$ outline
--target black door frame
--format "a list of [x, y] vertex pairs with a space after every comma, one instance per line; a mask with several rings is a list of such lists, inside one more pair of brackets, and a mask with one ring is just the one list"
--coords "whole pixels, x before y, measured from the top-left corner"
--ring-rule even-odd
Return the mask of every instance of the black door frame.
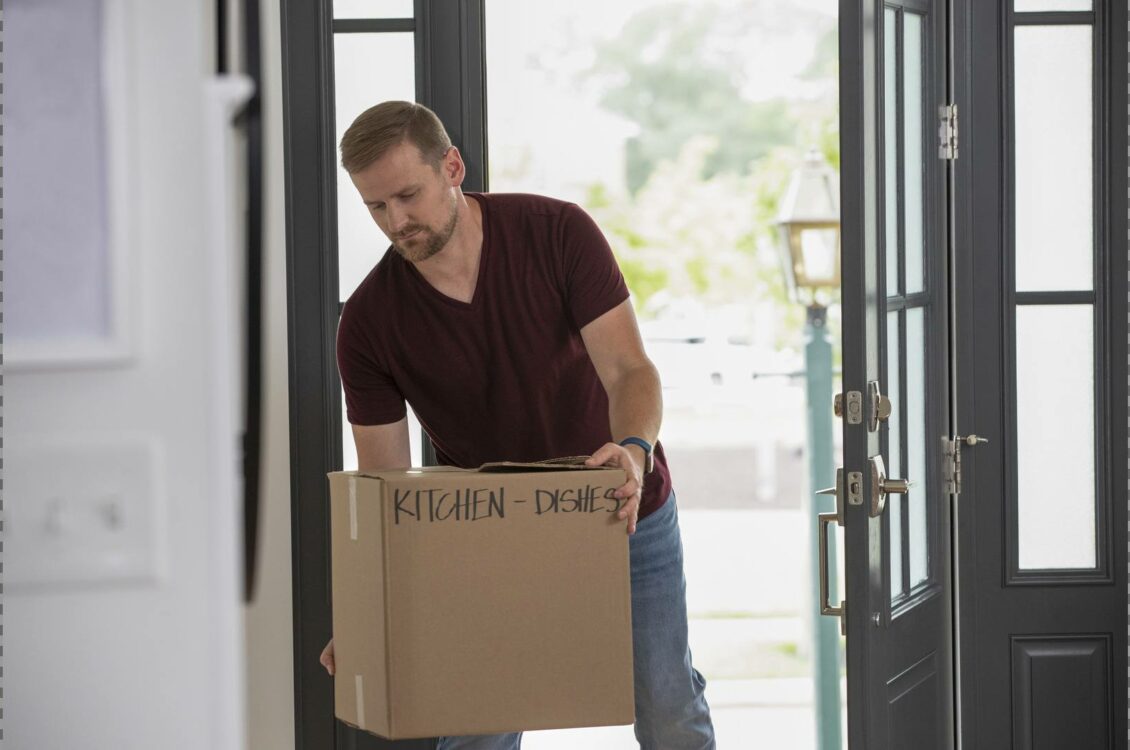
[[336, 748], [430, 748], [432, 741], [389, 743], [341, 725], [334, 720], [333, 682], [317, 661], [331, 634], [330, 559], [327, 473], [342, 468], [340, 382], [336, 369], [335, 342], [340, 305], [338, 285], [336, 187], [337, 159], [334, 122], [333, 33], [355, 31], [415, 31], [415, 64], [417, 100], [437, 112], [463, 156], [468, 172], [464, 188], [485, 191], [487, 170], [484, 46], [484, 0], [415, 0], [414, 19], [332, 21], [332, 0], [282, 0], [282, 33], [290, 398], [292, 571], [294, 654], [295, 748], [313, 750]]

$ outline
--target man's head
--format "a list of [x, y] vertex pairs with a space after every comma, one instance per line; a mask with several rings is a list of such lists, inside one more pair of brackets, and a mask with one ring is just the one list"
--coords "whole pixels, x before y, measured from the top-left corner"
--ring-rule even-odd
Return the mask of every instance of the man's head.
[[375, 221], [403, 257], [414, 262], [428, 259], [444, 248], [454, 233], [458, 220], [459, 187], [465, 175], [464, 163], [435, 114], [423, 106], [408, 102], [392, 101], [377, 105], [365, 111], [348, 128], [341, 141], [342, 166], [346, 169]]
[[403, 101], [387, 101], [370, 108], [357, 117], [344, 134], [341, 141], [341, 164], [350, 175], [357, 173], [377, 160], [394, 147], [405, 142], [415, 145], [426, 162], [438, 168], [452, 143], [441, 121], [430, 109], [416, 103]]

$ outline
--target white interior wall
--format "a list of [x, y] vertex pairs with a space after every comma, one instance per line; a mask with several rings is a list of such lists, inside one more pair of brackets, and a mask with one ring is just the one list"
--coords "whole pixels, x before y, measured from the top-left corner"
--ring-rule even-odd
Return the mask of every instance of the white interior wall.
[[[243, 669], [236, 540], [239, 505], [234, 491], [238, 456], [233, 418], [239, 387], [234, 371], [230, 271], [223, 259], [235, 257], [217, 241], [215, 189], [206, 135], [207, 85], [213, 66], [212, 4], [203, 0], [105, 0], [127, 20], [113, 46], [130, 57], [125, 87], [109, 134], [112, 140], [124, 131], [130, 169], [126, 201], [112, 214], [128, 246], [123, 257], [130, 281], [120, 292], [129, 312], [126, 359], [113, 364], [76, 361], [69, 366], [6, 370], [6, 551], [43, 530], [42, 485], [55, 481], [61, 506], [60, 531], [71, 543], [51, 552], [57, 559], [96, 534], [108, 534], [81, 505], [92, 483], [120, 475], [139, 454], [150, 482], [143, 492], [124, 492], [119, 520], [127, 528], [144, 518], [143, 546], [153, 551], [141, 577], [83, 581], [82, 558], [67, 580], [36, 584], [30, 559], [13, 557], [5, 570], [5, 676], [7, 680], [4, 737], [8, 747], [45, 749], [234, 750], [245, 746]], [[6, 247], [7, 254], [49, 252], [41, 247]], [[37, 289], [31, 299], [53, 299], [50, 286]], [[57, 3], [38, 6], [42, 12], [64, 12]], [[138, 454], [121, 453], [130, 443], [145, 446]], [[57, 262], [67, 263], [67, 247], [57, 249]], [[39, 558], [46, 547], [38, 540], [31, 545]], [[48, 468], [34, 476], [28, 467], [38, 463]], [[5, 31], [17, 35], [9, 13]], [[59, 215], [73, 207], [59, 201]], [[65, 182], [66, 172], [50, 177]]]

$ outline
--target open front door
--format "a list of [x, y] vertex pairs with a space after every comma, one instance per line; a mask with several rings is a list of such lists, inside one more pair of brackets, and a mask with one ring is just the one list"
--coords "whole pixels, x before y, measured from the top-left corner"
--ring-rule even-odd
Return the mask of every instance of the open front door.
[[945, 3], [928, 0], [846, 0], [840, 4], [843, 270], [843, 383], [842, 406], [844, 461], [838, 500], [844, 523], [847, 596], [843, 609], [847, 636], [849, 744], [852, 749], [950, 748], [954, 746], [953, 651], [950, 521], [952, 498], [944, 481], [940, 435], [953, 434], [950, 413], [951, 363], [949, 340], [950, 301], [948, 208], [949, 162], [939, 156], [937, 112], [947, 99], [948, 28]]
[[1127, 239], [1126, 0], [843, 0], [841, 9], [844, 463], [839, 499], [845, 536], [849, 743], [852, 749], [952, 747], [974, 748], [1126, 748], [1126, 683]]

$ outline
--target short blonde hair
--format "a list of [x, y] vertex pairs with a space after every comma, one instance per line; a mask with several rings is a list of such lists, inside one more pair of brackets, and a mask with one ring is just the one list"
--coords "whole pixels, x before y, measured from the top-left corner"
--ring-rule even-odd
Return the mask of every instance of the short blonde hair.
[[442, 123], [434, 112], [420, 104], [403, 101], [387, 101], [369, 108], [357, 117], [343, 135], [340, 146], [342, 167], [350, 174], [355, 174], [379, 159], [392, 148], [406, 141], [413, 143], [419, 150], [424, 161], [438, 168], [452, 143]]

